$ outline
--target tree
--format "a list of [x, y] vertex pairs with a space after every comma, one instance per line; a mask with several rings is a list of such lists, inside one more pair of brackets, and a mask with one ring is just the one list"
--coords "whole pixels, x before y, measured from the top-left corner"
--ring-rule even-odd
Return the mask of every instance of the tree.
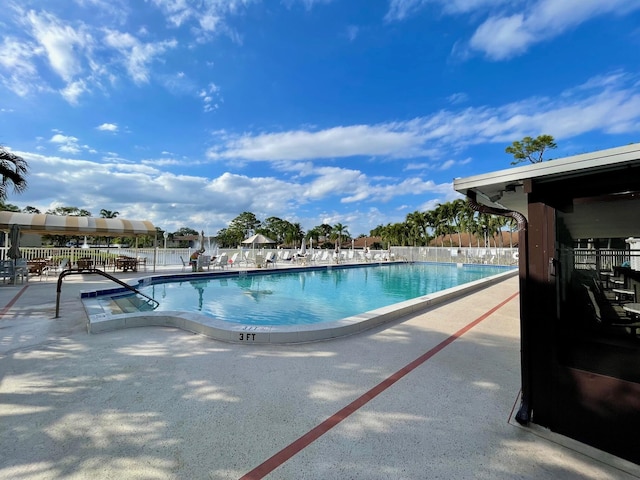
[[336, 223], [332, 229], [331, 238], [337, 240], [338, 247], [340, 247], [342, 243], [343, 239], [346, 240], [351, 236], [347, 230], [348, 227], [340, 223]]
[[514, 141], [511, 146], [506, 147], [505, 152], [511, 154], [515, 160], [510, 164], [515, 165], [528, 160], [531, 163], [538, 163], [543, 161], [544, 152], [549, 149], [554, 149], [558, 147], [554, 142], [553, 136], [547, 135], [541, 135], [534, 139], [534, 138], [527, 136], [520, 141]]
[[15, 212], [19, 212], [21, 211], [19, 207], [15, 205], [6, 203], [3, 202], [5, 201], [0, 200], [0, 210], [4, 211]]
[[424, 245], [428, 242], [427, 223], [426, 213], [416, 211], [415, 212], [407, 214], [406, 221], [409, 227], [410, 242], [413, 246]]
[[[91, 216], [91, 212], [77, 207], [65, 206], [61, 207], [56, 207], [55, 209], [46, 211], [45, 214], [51, 215], [68, 216]], [[80, 236], [44, 235], [44, 239], [52, 242], [57, 245], [63, 245], [69, 241], [74, 239], [77, 246], [80, 240]]]
[[230, 222], [229, 226], [229, 230], [234, 231], [241, 233], [243, 238], [241, 240], [247, 238], [255, 233], [256, 229], [260, 226], [261, 222], [253, 213], [249, 212], [243, 212]]
[[464, 220], [465, 212], [465, 206], [466, 202], [461, 199], [457, 199], [450, 203], [450, 208], [451, 220], [457, 233], [458, 239], [458, 247], [462, 247], [461, 230], [462, 224]]
[[[100, 216], [103, 218], [115, 218], [119, 215], [119, 211], [112, 211], [104, 209], [100, 209]], [[105, 237], [105, 240], [108, 248], [110, 247], [111, 239], [111, 237]]]
[[46, 211], [46, 214], [65, 216], [91, 216], [91, 212], [87, 211], [87, 210], [76, 207], [65, 206], [63, 207], [56, 207], [55, 209]]
[[13, 190], [17, 193], [23, 192], [27, 186], [26, 177], [28, 170], [28, 164], [23, 158], [12, 153], [0, 146], [0, 174], [1, 178], [0, 185], [0, 200], [5, 200], [7, 197], [7, 188], [13, 184]]
[[100, 216], [103, 218], [116, 218], [119, 214], [119, 212], [117, 211], [113, 211], [102, 209], [100, 211]]

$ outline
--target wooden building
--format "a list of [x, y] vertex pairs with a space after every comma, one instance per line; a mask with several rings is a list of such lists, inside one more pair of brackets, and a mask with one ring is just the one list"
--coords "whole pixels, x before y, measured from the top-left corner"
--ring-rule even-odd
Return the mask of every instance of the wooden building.
[[640, 448], [637, 441], [640, 428], [640, 317], [633, 311], [640, 309], [640, 261], [640, 153], [640, 143], [626, 146], [454, 180], [454, 188], [468, 197], [478, 210], [512, 217], [518, 220], [520, 233], [519, 249], [522, 401], [516, 417], [521, 424], [532, 422], [640, 465]]

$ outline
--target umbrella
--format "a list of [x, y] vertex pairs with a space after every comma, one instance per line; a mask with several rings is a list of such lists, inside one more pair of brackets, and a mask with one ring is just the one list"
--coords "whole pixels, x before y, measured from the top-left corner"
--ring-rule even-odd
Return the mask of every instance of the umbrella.
[[[256, 234], [242, 241], [243, 244], [251, 244], [253, 249], [255, 250], [255, 245], [271, 243], [276, 243], [275, 241], [261, 234]], [[255, 251], [254, 253], [254, 259], [255, 257]]]
[[205, 238], [204, 231], [201, 231], [201, 235], [200, 233], [198, 240], [199, 244], [199, 250], [204, 251], [205, 247]]
[[16, 259], [23, 258], [19, 249], [20, 231], [20, 227], [16, 224], [12, 224], [10, 228], [9, 235], [9, 239], [11, 244], [7, 254], [9, 258]]
[[254, 245], [259, 244], [276, 243], [275, 241], [261, 234], [256, 234], [242, 241], [243, 244], [249, 244]]
[[306, 243], [304, 239], [302, 241], [301, 248], [299, 253], [303, 256], [306, 255]]

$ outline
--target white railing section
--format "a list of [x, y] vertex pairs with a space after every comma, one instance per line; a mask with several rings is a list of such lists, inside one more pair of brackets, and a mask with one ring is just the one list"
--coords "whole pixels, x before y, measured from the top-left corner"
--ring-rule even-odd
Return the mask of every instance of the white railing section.
[[[341, 249], [338, 255], [334, 250], [318, 249], [307, 249], [305, 258], [298, 257], [299, 251], [295, 249], [276, 249], [276, 264], [285, 264], [292, 261], [307, 264], [361, 263], [382, 262], [392, 260], [397, 261], [486, 264], [497, 265], [518, 265], [518, 248], [465, 248], [431, 247], [392, 247], [388, 250]], [[96, 248], [60, 247], [20, 247], [21, 255], [28, 260], [39, 259], [54, 259], [69, 258], [71, 266], [80, 258], [90, 258], [98, 265], [103, 264], [106, 258], [121, 256], [146, 259], [147, 269], [152, 265], [182, 267], [183, 261], [188, 264], [190, 255], [194, 252], [194, 248]], [[225, 253], [230, 260], [237, 252], [235, 266], [250, 266], [255, 265], [256, 258], [265, 258], [266, 254], [274, 251], [273, 249], [247, 248], [245, 249], [217, 249], [217, 256]], [[7, 259], [8, 247], [0, 247], [0, 260]], [[210, 255], [215, 253], [206, 251], [204, 255]]]

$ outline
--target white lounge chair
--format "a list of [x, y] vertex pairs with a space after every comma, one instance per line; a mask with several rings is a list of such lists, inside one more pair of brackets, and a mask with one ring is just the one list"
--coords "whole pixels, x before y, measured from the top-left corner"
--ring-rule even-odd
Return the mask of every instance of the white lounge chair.
[[239, 252], [235, 252], [232, 256], [228, 262], [231, 267], [233, 267], [237, 266], [239, 262], [238, 258], [239, 256]]
[[228, 262], [228, 258], [227, 254], [222, 253], [224, 254], [219, 255], [214, 261], [212, 265], [213, 265], [214, 269], [218, 267], [222, 269], [223, 269], [227, 266]]
[[276, 256], [275, 252], [269, 252], [265, 257], [265, 268], [269, 268], [270, 266], [275, 268], [276, 266]]

